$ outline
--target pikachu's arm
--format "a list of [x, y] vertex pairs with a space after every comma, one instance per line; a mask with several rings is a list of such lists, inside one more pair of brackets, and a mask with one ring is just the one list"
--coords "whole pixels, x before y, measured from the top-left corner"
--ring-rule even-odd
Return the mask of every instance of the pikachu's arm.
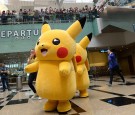
[[77, 73], [78, 75], [82, 75], [85, 69], [84, 65], [77, 65]]
[[74, 55], [72, 59], [72, 60], [75, 72], [77, 72], [77, 63]]
[[69, 62], [61, 62], [59, 65], [59, 71], [61, 76], [68, 76], [70, 74], [71, 70], [71, 63]]
[[28, 65], [25, 67], [25, 71], [28, 73], [37, 72], [38, 70], [38, 61], [37, 61], [33, 63]]
[[85, 64], [86, 67], [89, 72], [90, 68], [90, 67], [88, 59], [86, 59]]

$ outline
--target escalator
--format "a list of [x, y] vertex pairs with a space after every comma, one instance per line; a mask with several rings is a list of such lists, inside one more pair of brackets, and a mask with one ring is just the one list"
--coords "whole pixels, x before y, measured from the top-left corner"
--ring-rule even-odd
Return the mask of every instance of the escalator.
[[101, 30], [102, 29], [103, 29], [109, 25], [110, 25], [126, 30], [131, 32], [135, 32], [135, 9], [133, 8], [132, 8], [134, 2], [132, 0], [132, 5], [131, 7], [131, 3], [129, 4], [128, 2], [127, 4], [124, 2], [122, 3], [123, 0], [118, 0], [115, 4], [115, 6], [108, 5], [108, 3], [110, 4], [109, 2], [105, 2], [107, 3], [102, 7], [104, 7], [104, 11], [100, 13], [100, 19], [98, 19], [102, 24]]
[[[96, 20], [97, 24], [98, 32], [95, 37], [96, 38], [92, 39], [91, 44], [90, 43], [89, 48], [93, 48], [108, 47], [106, 48], [124, 46], [134, 43], [135, 43], [135, 38], [134, 40], [135, 32], [135, 9], [131, 8], [127, 5], [124, 6], [120, 5], [112, 6], [108, 5], [108, 2], [106, 2], [104, 7], [105, 7], [103, 12], [100, 13], [100, 18], [97, 18]], [[94, 28], [96, 25], [95, 23]]]

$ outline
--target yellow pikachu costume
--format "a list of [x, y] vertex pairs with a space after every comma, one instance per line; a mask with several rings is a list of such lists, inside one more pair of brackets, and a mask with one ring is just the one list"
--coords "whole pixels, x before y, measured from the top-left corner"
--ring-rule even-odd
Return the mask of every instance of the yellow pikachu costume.
[[45, 105], [44, 108], [45, 111], [52, 111], [56, 109], [60, 112], [65, 112], [70, 110], [71, 109], [71, 105], [69, 101], [74, 95], [76, 91], [76, 77], [73, 63], [72, 59], [75, 54], [76, 50], [76, 46], [75, 39], [77, 35], [81, 32], [86, 20], [86, 17], [82, 18], [83, 19], [78, 20], [71, 25], [66, 31], [57, 29], [51, 30], [50, 26], [46, 23], [42, 26], [41, 35], [35, 47], [36, 56], [38, 61], [36, 61], [36, 62], [26, 66], [25, 71], [31, 73], [29, 72], [34, 72], [38, 71], [38, 73], [36, 81], [36, 87], [37, 93], [40, 97], [45, 98], [49, 99], [48, 100]]
[[90, 42], [92, 37], [92, 33], [86, 36], [78, 43], [76, 43], [76, 54], [75, 54], [77, 65], [76, 79], [77, 87], [77, 91], [78, 89], [80, 93], [80, 97], [87, 97], [88, 95], [87, 88], [89, 87], [90, 83], [88, 72], [89, 68], [90, 69], [87, 57], [87, 53], [86, 48]]

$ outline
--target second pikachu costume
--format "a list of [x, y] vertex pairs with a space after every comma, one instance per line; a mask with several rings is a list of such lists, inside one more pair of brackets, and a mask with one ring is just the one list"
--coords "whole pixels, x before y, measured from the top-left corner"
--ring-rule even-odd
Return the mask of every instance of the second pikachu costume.
[[71, 109], [71, 105], [69, 100], [73, 97], [76, 91], [76, 77], [73, 62], [72, 60], [75, 54], [76, 50], [76, 46], [75, 39], [77, 35], [81, 32], [86, 20], [86, 18], [81, 18], [83, 19], [78, 20], [71, 25], [66, 31], [64, 30], [56, 29], [52, 30], [48, 23], [45, 23], [42, 27], [41, 31], [41, 35], [39, 38], [35, 47], [35, 51], [37, 60], [36, 62], [26, 66], [25, 71], [28, 72], [34, 72], [38, 71], [38, 73], [36, 81], [36, 87], [37, 93], [40, 97], [48, 99], [44, 106], [44, 110], [47, 111], [52, 111], [56, 109], [60, 112], [65, 112], [70, 110]]
[[77, 87], [77, 91], [78, 89], [80, 93], [80, 97], [88, 97], [88, 92], [87, 90], [90, 84], [90, 81], [88, 73], [89, 69], [90, 69], [89, 64], [87, 57], [87, 53], [86, 48], [90, 42], [92, 37], [92, 33], [90, 33], [90, 34], [86, 36], [78, 43], [76, 43], [76, 54], [75, 54], [77, 65], [76, 79]]

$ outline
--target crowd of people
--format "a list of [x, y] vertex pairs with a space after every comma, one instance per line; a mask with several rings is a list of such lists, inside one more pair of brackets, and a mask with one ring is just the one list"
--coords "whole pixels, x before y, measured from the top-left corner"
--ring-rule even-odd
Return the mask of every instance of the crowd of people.
[[[86, 16], [88, 21], [93, 21], [94, 19], [99, 17], [100, 13], [102, 13], [104, 10], [106, 5], [116, 6], [114, 5], [116, 5], [113, 0], [108, 0], [110, 1], [98, 1], [97, 4], [91, 7], [90, 7], [87, 5], [81, 8], [76, 7], [64, 8], [59, 9], [57, 8], [53, 8], [51, 7], [39, 10], [25, 9], [21, 9], [18, 11], [14, 10], [10, 11], [10, 10], [0, 12], [0, 24], [8, 24], [25, 23], [41, 23], [45, 21], [46, 20], [56, 22], [66, 22], [73, 21], [79, 19], [84, 16]], [[130, 3], [129, 0], [128, 3]]]
[[0, 19], [1, 24], [7, 24], [11, 23], [14, 24], [18, 22], [23, 23], [29, 23], [33, 22], [31, 23], [39, 22], [37, 23], [42, 22], [46, 21], [44, 20], [57, 21], [61, 21], [65, 22], [66, 21], [70, 21], [79, 19], [84, 16], [86, 16], [88, 21], [92, 21], [94, 19], [99, 17], [99, 12], [100, 12], [104, 9], [102, 9], [98, 6], [93, 6], [93, 8], [89, 7], [87, 6], [89, 5], [85, 5], [85, 7], [81, 8], [76, 7], [74, 8], [70, 7], [69, 9], [64, 9], [66, 8], [59, 9], [50, 7], [45, 9], [41, 9], [40, 11], [38, 10], [34, 10], [28, 9], [30, 10], [24, 9], [20, 9], [19, 12], [18, 12], [14, 10], [10, 11], [10, 10], [0, 12]]

